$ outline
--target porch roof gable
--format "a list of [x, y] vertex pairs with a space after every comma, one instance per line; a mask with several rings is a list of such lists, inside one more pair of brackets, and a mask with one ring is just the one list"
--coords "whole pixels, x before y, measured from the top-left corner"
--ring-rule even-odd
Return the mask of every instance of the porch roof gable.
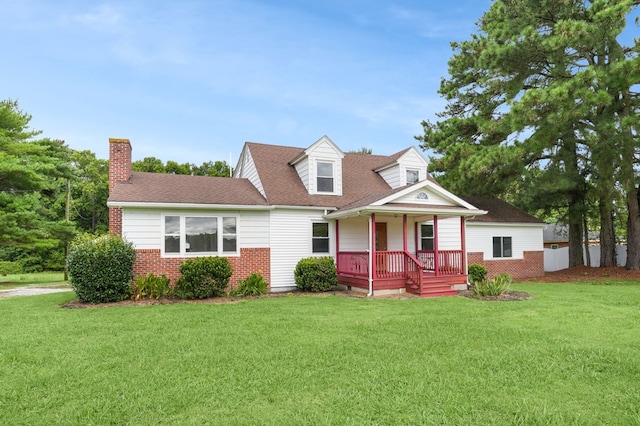
[[[326, 217], [337, 219], [356, 215], [380, 212], [430, 215], [435, 214], [458, 216], [481, 216], [488, 212], [481, 210], [453, 194], [432, 181], [428, 180], [411, 185], [375, 194], [370, 195], [347, 205], [327, 215]], [[448, 202], [446, 204], [412, 203], [401, 201], [404, 196], [420, 190], [424, 190], [437, 195]]]

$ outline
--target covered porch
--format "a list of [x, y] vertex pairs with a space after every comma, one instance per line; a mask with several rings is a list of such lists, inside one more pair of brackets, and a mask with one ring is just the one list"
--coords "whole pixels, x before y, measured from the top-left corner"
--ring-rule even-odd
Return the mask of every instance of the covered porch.
[[[456, 295], [458, 290], [467, 288], [467, 272], [465, 238], [465, 216], [460, 214], [428, 214], [423, 210], [419, 212], [392, 213], [388, 212], [369, 212], [365, 215], [361, 214], [355, 218], [336, 219], [336, 263], [339, 282], [348, 288], [367, 291], [369, 295], [396, 292], [408, 292], [422, 296]], [[366, 238], [365, 247], [357, 242], [362, 240], [363, 233]], [[362, 225], [366, 219], [366, 228]], [[359, 245], [361, 249], [355, 249]]]

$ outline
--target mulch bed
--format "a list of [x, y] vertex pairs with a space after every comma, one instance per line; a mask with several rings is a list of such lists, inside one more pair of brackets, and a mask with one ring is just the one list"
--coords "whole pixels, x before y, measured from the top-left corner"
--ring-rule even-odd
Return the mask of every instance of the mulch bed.
[[[546, 273], [544, 277], [540, 277], [527, 280], [529, 282], [574, 282], [619, 279], [635, 279], [640, 280], [640, 270], [629, 271], [622, 267], [616, 267], [598, 268], [582, 266]], [[97, 304], [83, 303], [76, 300], [66, 303], [61, 307], [70, 308], [89, 308], [119, 306], [145, 306], [163, 304], [188, 303], [194, 304], [227, 303], [236, 303], [257, 298], [257, 297], [236, 298], [226, 297], [193, 300], [167, 299], [151, 300], [147, 299], [141, 300], [126, 300], [119, 302]], [[323, 296], [336, 295], [350, 297], [365, 298], [366, 294], [361, 292], [345, 291], [335, 291], [323, 293], [314, 293], [293, 291], [284, 293], [271, 293], [258, 297], [263, 298], [309, 296]], [[457, 292], [461, 296], [480, 300], [493, 301], [520, 301], [529, 299], [533, 296], [525, 292], [509, 291], [499, 296], [478, 297], [468, 290]], [[383, 295], [374, 298], [397, 299], [409, 299], [419, 297], [409, 293]]]
[[579, 266], [552, 272], [547, 272], [544, 277], [535, 278], [527, 281], [534, 282], [573, 282], [618, 279], [635, 279], [640, 280], [640, 270], [628, 270], [623, 267], [607, 267], [599, 268], [583, 266]]

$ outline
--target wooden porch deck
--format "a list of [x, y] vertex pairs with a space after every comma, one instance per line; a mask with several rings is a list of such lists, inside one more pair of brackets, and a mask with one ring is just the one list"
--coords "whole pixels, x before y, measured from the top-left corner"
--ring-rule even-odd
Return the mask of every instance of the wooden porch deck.
[[[401, 290], [427, 297], [450, 295], [458, 294], [452, 287], [458, 285], [466, 285], [467, 281], [466, 268], [463, 267], [463, 254], [461, 250], [447, 250], [445, 251], [420, 251], [415, 255], [402, 251], [381, 251], [375, 252], [372, 274], [374, 292], [384, 290]], [[369, 289], [369, 258], [367, 252], [340, 252], [337, 259], [338, 277], [339, 282], [344, 285], [364, 289]]]

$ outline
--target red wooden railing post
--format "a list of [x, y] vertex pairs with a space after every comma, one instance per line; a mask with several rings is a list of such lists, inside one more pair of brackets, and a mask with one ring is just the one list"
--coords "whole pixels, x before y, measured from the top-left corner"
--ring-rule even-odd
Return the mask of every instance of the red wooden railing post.
[[434, 272], [435, 276], [439, 276], [439, 253], [438, 246], [439, 246], [438, 242], [439, 238], [438, 231], [438, 216], [434, 214]]

